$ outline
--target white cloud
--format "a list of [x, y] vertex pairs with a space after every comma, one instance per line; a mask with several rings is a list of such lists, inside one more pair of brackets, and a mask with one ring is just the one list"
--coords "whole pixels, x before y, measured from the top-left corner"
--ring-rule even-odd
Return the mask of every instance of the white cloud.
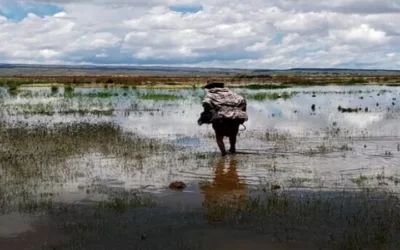
[[332, 31], [331, 33], [334, 38], [341, 39], [347, 42], [352, 42], [361, 43], [364, 41], [366, 41], [373, 44], [382, 44], [388, 41], [389, 39], [384, 31], [378, 30], [375, 29], [370, 27], [366, 24], [363, 24], [358, 27], [356, 27], [346, 30]]
[[[400, 34], [400, 26], [396, 24], [400, 18], [400, 5], [394, 1], [384, 0], [380, 1], [342, 0], [331, 1], [275, 0], [267, 2], [263, 0], [235, 1], [224, 0], [216, 1], [207, 0], [201, 1], [188, 0], [184, 1], [169, 0], [131, 1], [126, 0], [42, 1], [31, 0], [26, 2], [46, 2], [60, 5], [64, 11], [45, 17], [29, 14], [23, 21], [15, 22], [0, 15], [0, 57], [9, 62], [29, 62], [44, 63], [53, 62], [76, 63], [155, 64], [171, 64], [204, 66], [285, 68], [290, 67], [330, 67], [357, 66], [375, 68], [399, 68]], [[188, 6], [203, 6], [198, 13], [182, 13], [168, 9], [169, 5]]]
[[107, 58], [108, 56], [108, 54], [106, 53], [102, 53], [100, 54], [96, 54], [96, 57], [101, 58]]
[[7, 18], [3, 16], [0, 15], [0, 24], [7, 22]]

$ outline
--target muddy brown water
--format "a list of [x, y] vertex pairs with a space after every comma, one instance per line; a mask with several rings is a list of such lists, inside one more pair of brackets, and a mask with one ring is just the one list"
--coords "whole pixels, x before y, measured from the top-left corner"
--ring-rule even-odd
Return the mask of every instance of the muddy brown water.
[[[319, 197], [329, 197], [330, 193], [357, 192], [365, 189], [397, 194], [400, 177], [398, 172], [400, 147], [399, 112], [397, 101], [400, 95], [400, 88], [372, 86], [333, 87], [294, 88], [267, 92], [299, 92], [290, 99], [262, 100], [248, 99], [249, 120], [238, 138], [238, 155], [223, 157], [219, 155], [211, 127], [206, 125], [199, 127], [196, 122], [201, 110], [202, 90], [156, 91], [185, 97], [177, 100], [138, 99], [136, 90], [90, 89], [74, 89], [78, 93], [97, 91], [113, 92], [113, 96], [102, 98], [81, 96], [68, 98], [50, 93], [50, 88], [23, 88], [14, 96], [1, 89], [0, 114], [1, 131], [9, 136], [0, 139], [1, 156], [0, 173], [2, 214], [0, 218], [0, 249], [38, 249], [55, 247], [62, 249], [216, 249], [222, 246], [237, 249], [312, 249], [311, 242], [298, 224], [267, 219], [263, 223], [284, 223], [271, 229], [260, 222], [251, 220], [248, 225], [237, 219], [222, 225], [212, 223], [202, 212], [210, 206], [234, 201], [236, 205], [263, 194], [273, 186], [279, 186], [277, 193], [294, 192], [295, 199], [311, 193], [318, 193]], [[101, 221], [90, 213], [97, 203], [122, 192], [137, 192], [150, 196], [160, 204], [154, 208], [142, 208], [136, 211], [125, 211], [117, 216], [109, 211], [103, 211]], [[26, 213], [26, 197], [43, 197], [52, 202], [42, 212]], [[137, 143], [135, 136], [157, 140], [157, 143], [175, 145], [175, 149], [154, 149], [155, 145], [129, 146]], [[188, 186], [182, 191], [169, 190], [168, 185], [174, 181], [183, 181]], [[47, 135], [53, 126], [65, 127], [65, 137]], [[86, 124], [111, 124], [116, 126], [121, 130], [93, 127]], [[54, 212], [59, 204], [75, 207], [64, 213]], [[70, 134], [72, 124], [84, 124], [75, 136]], [[239, 93], [250, 95], [267, 91], [257, 91], [237, 89]], [[77, 239], [75, 230], [85, 231], [85, 239]], [[339, 108], [359, 108], [358, 112], [341, 112]], [[19, 135], [13, 135], [9, 131], [17, 128]], [[213, 210], [213, 217], [222, 212]], [[344, 238], [354, 245], [358, 242]], [[34, 201], [29, 209], [36, 209]], [[321, 222], [315, 229], [327, 222]], [[15, 161], [6, 156], [15, 157]]]

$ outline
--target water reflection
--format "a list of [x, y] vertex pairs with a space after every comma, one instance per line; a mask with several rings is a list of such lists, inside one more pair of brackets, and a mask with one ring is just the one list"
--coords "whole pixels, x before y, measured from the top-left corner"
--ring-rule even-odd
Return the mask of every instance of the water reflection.
[[[244, 205], [248, 197], [247, 195], [248, 193], [247, 186], [244, 180], [240, 179], [237, 169], [238, 160], [234, 156], [230, 159], [223, 157], [219, 160], [215, 168], [214, 172], [214, 176], [212, 182], [204, 184], [200, 187], [201, 191], [204, 195], [203, 207], [207, 209], [208, 208], [214, 209], [220, 206], [226, 206], [238, 208]], [[209, 214], [207, 218], [211, 221], [215, 220], [213, 214]]]
[[9, 238], [14, 237], [25, 232], [34, 230], [30, 224], [32, 220], [30, 217], [14, 212], [6, 215], [0, 215], [0, 238]]

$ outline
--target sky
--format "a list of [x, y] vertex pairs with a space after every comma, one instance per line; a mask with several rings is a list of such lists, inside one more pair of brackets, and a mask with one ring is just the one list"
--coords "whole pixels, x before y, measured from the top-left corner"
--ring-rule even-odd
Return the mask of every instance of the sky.
[[400, 69], [400, 0], [214, 0], [30, 0], [22, 1], [0, 0], [0, 63], [72, 64], [146, 65], [240, 68], [281, 69], [294, 68], [351, 68], [374, 69]]

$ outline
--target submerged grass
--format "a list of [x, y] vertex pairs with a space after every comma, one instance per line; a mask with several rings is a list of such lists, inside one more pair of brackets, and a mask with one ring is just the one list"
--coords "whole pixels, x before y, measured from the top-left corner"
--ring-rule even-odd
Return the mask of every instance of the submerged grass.
[[[16, 125], [12, 128], [3, 126], [0, 130], [0, 204], [0, 214], [15, 211], [32, 214], [42, 213], [50, 216], [51, 225], [72, 237], [66, 246], [85, 249], [95, 249], [99, 245], [111, 247], [118, 243], [120, 248], [145, 241], [148, 249], [173, 249], [174, 239], [182, 237], [182, 233], [194, 242], [199, 231], [206, 232], [210, 229], [241, 230], [270, 236], [277, 241], [310, 244], [316, 248], [353, 249], [364, 249], [368, 246], [374, 249], [396, 249], [400, 242], [398, 237], [400, 230], [397, 226], [400, 221], [398, 210], [400, 203], [398, 197], [394, 194], [373, 192], [365, 189], [357, 193], [343, 191], [323, 192], [295, 192], [277, 188], [273, 190], [269, 187], [261, 190], [255, 195], [251, 195], [245, 190], [240, 189], [242, 184], [239, 178], [234, 172], [236, 161], [231, 161], [228, 173], [224, 171], [225, 161], [217, 165], [216, 176], [212, 184], [206, 185], [209, 191], [207, 200], [200, 208], [189, 208], [167, 209], [160, 204], [138, 192], [108, 187], [100, 184], [96, 185], [96, 189], [87, 188], [87, 194], [95, 193], [108, 196], [103, 200], [84, 206], [55, 203], [50, 182], [62, 184], [68, 180], [73, 182], [81, 173], [75, 173], [74, 162], [67, 163], [76, 156], [95, 154], [116, 158], [124, 168], [133, 168], [136, 174], [148, 171], [149, 164], [156, 164], [165, 168], [178, 162], [173, 160], [177, 148], [163, 144], [159, 141], [124, 133], [120, 127], [112, 123], [91, 124], [87, 123], [72, 124], [27, 128], [24, 124]], [[176, 158], [184, 165], [192, 159], [200, 166], [208, 167], [215, 166], [215, 161], [222, 158], [204, 153], [190, 156], [190, 153]], [[289, 180], [288, 187], [300, 187], [312, 179], [295, 177]], [[264, 139], [270, 141], [289, 140], [286, 136], [276, 135], [269, 132]], [[166, 242], [156, 237], [162, 235], [162, 230], [167, 230], [171, 234]], [[99, 164], [87, 162], [86, 171], [91, 171], [91, 164]], [[187, 248], [191, 250], [194, 244], [188, 243]], [[42, 184], [49, 185], [44, 190]], [[383, 174], [376, 178], [384, 179]], [[197, 249], [209, 249], [205, 246]]]
[[[89, 123], [67, 124], [59, 124], [51, 127], [45, 125], [26, 129], [25, 123], [10, 128], [4, 127], [0, 128], [0, 172], [2, 176], [0, 180], [0, 214], [17, 210], [33, 210], [44, 206], [40, 204], [48, 204], [48, 200], [43, 201], [41, 187], [45, 186], [49, 187], [62, 185], [67, 180], [71, 180], [78, 177], [82, 170], [82, 166], [68, 163], [73, 158], [95, 153], [119, 158], [123, 161], [129, 161], [130, 168], [141, 168], [144, 160], [155, 154], [160, 155], [173, 150], [173, 146], [162, 144], [159, 140], [143, 138], [136, 135], [123, 133], [120, 127], [112, 123], [93, 124]], [[38, 203], [39, 205], [35, 207], [33, 203]], [[137, 158], [139, 153], [141, 157]]]
[[[396, 236], [400, 231], [395, 225], [400, 222], [400, 217], [396, 208], [400, 203], [398, 197], [393, 194], [378, 193], [366, 191], [356, 193], [344, 192], [320, 193], [312, 193], [304, 192], [300, 194], [288, 192], [269, 192], [256, 198], [249, 198], [241, 203], [222, 203], [216, 204], [206, 210], [207, 216], [211, 221], [232, 225], [236, 228], [256, 228], [265, 234], [273, 234], [277, 240], [313, 243], [313, 249], [364, 249], [368, 246], [372, 249], [395, 249], [399, 246], [400, 242]], [[295, 179], [293, 184], [298, 185], [309, 179]]]
[[64, 87], [64, 94], [71, 95], [74, 93], [74, 88], [70, 85], [68, 85]]
[[173, 101], [180, 100], [184, 99], [184, 97], [180, 95], [164, 93], [158, 93], [153, 91], [143, 92], [145, 93], [138, 92], [136, 95], [138, 99], [143, 100], [163, 101]]
[[118, 96], [118, 93], [109, 92], [103, 91], [98, 92], [82, 93], [74, 93], [69, 91], [65, 93], [64, 92], [64, 97], [74, 98], [76, 97], [80, 97], [97, 98], [110, 98], [116, 96]]
[[101, 201], [97, 202], [97, 208], [96, 208], [98, 211], [105, 210], [113, 211], [119, 213], [124, 213], [131, 209], [133, 209], [141, 207], [151, 207], [157, 205], [156, 201], [150, 198], [146, 198], [142, 196], [135, 193], [125, 192], [121, 192], [116, 195], [115, 194], [110, 198], [104, 201]]
[[[72, 114], [85, 115], [93, 114], [94, 115], [112, 115], [115, 110], [113, 102], [104, 102], [103, 100], [78, 102], [77, 106], [73, 105], [69, 99], [63, 99], [58, 102], [40, 103], [33, 103], [11, 104], [0, 104], [0, 110], [10, 115], [35, 115], [52, 116], [57, 114], [60, 115], [68, 115]], [[31, 96], [32, 94], [27, 95]]]
[[263, 84], [251, 84], [249, 85], [244, 86], [245, 88], [253, 90], [272, 89], [281, 89], [290, 88], [290, 86], [280, 85]]
[[298, 94], [298, 92], [292, 92], [272, 93], [266, 92], [268, 93], [264, 93], [248, 94], [244, 95], [245, 97], [246, 98], [250, 100], [260, 101], [269, 100], [276, 100], [280, 99], [287, 100], [292, 98]]
[[[76, 207], [65, 209], [51, 209], [59, 212], [51, 213], [51, 217], [56, 225], [72, 235], [69, 245], [78, 244], [85, 249], [94, 249], [98, 246], [118, 246], [137, 245], [144, 241], [147, 245], [142, 249], [176, 249], [177, 239], [182, 238], [182, 233], [189, 240], [185, 249], [209, 249], [212, 242], [205, 234], [218, 231], [227, 232], [239, 232], [235, 240], [246, 239], [247, 247], [251, 249], [253, 243], [257, 245], [262, 242], [266, 245], [266, 238], [271, 242], [294, 243], [302, 249], [398, 249], [400, 243], [398, 223], [400, 223], [400, 216], [397, 208], [400, 204], [399, 198], [395, 194], [385, 193], [379, 193], [367, 190], [357, 193], [343, 191], [323, 192], [310, 192], [266, 191], [251, 197], [244, 197], [210, 203], [199, 209], [177, 207], [173, 208], [163, 207], [159, 204], [143, 202], [142, 198], [135, 196], [131, 199], [122, 194], [117, 198], [111, 198], [108, 202], [82, 208]], [[164, 231], [168, 231], [168, 238], [162, 237]], [[197, 240], [203, 241], [204, 245], [199, 247]], [[249, 236], [241, 236], [247, 232]], [[218, 242], [224, 242], [222, 237]], [[233, 239], [227, 239], [228, 244]], [[263, 238], [257, 237], [263, 234]]]

